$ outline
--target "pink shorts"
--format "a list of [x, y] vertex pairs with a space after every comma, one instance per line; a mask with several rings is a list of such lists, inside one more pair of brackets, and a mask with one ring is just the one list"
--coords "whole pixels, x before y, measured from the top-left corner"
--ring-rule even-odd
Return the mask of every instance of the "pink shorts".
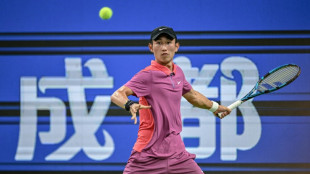
[[146, 157], [140, 157], [139, 152], [133, 151], [130, 158], [129, 159], [124, 171], [123, 174], [203, 174], [203, 171], [201, 169], [194, 160], [195, 157], [196, 156], [185, 151], [183, 152], [179, 155], [175, 157], [167, 158], [163, 159], [145, 156]]

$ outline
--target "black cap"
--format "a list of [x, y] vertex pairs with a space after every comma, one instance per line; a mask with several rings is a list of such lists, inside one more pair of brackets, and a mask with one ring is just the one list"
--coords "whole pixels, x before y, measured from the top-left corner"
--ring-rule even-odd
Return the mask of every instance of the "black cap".
[[162, 27], [158, 27], [153, 30], [151, 34], [151, 41], [154, 40], [160, 35], [164, 33], [169, 35], [170, 36], [174, 39], [177, 39], [177, 37], [173, 29], [169, 27], [165, 26], [160, 26]]

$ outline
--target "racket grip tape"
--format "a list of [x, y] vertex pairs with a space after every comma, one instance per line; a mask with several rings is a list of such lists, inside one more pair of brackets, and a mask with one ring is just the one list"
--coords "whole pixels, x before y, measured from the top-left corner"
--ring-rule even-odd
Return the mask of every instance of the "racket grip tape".
[[[244, 102], [240, 100], [237, 100], [237, 101], [228, 106], [228, 108], [232, 110], [236, 108], [242, 104]], [[221, 118], [222, 118], [222, 113], [218, 113], [218, 117]]]

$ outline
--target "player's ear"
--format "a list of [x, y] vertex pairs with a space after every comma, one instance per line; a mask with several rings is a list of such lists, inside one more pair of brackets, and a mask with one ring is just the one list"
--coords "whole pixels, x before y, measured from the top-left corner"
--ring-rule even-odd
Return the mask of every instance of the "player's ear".
[[178, 52], [179, 46], [180, 48], [180, 43], [178, 42], [175, 43], [176, 49], [175, 47], [175, 52]]
[[153, 53], [153, 45], [154, 44], [150, 43], [148, 45], [150, 51]]

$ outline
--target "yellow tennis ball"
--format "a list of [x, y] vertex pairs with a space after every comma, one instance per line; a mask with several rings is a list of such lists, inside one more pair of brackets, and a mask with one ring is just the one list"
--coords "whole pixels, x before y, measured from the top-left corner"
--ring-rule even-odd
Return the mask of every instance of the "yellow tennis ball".
[[101, 19], [106, 20], [111, 18], [113, 14], [113, 12], [111, 8], [107, 7], [105, 7], [101, 8], [101, 10], [99, 11], [99, 15]]

